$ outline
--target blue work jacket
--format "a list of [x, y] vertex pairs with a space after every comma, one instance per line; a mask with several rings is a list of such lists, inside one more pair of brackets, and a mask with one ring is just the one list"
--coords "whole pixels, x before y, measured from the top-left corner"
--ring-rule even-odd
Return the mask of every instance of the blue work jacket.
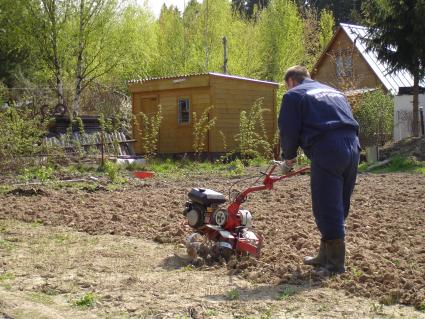
[[344, 94], [331, 87], [310, 79], [305, 79], [302, 83], [293, 88], [286, 93], [283, 98], [278, 121], [283, 159], [292, 159], [296, 157], [298, 147], [301, 147], [306, 155], [310, 157], [309, 153], [310, 148], [325, 134], [358, 134], [359, 125], [353, 116], [351, 108]]

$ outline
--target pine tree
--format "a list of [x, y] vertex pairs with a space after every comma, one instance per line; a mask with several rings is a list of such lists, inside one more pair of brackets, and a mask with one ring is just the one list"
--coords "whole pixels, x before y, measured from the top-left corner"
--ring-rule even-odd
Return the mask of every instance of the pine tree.
[[407, 70], [414, 76], [413, 97], [413, 115], [412, 132], [414, 136], [419, 136], [419, 130], [418, 107], [419, 81], [425, 77], [425, 25], [422, 20], [425, 14], [425, 0], [407, 0], [403, 1], [395, 0], [371, 0], [365, 8], [365, 11], [368, 24], [370, 28], [363, 40], [367, 43], [367, 49], [375, 51], [381, 61], [386, 62], [389, 66], [389, 72], [394, 73], [401, 70]]

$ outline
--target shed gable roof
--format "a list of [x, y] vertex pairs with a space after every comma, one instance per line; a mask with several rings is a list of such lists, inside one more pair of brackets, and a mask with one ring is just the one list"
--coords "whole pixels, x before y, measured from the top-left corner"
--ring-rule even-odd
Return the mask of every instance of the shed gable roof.
[[181, 75], [171, 76], [158, 77], [154, 77], [142, 79], [135, 79], [128, 81], [128, 84], [139, 84], [151, 81], [164, 80], [168, 80], [184, 78], [200, 76], [209, 76], [227, 78], [231, 79], [249, 81], [251, 82], [265, 84], [275, 86], [279, 86], [279, 83], [255, 79], [244, 77], [219, 73], [211, 72], [207, 72], [209, 73], [201, 73]]
[[338, 33], [343, 32], [348, 36], [360, 54], [370, 67], [385, 88], [389, 91], [394, 94], [398, 93], [400, 87], [408, 87], [413, 86], [413, 76], [406, 70], [401, 71], [389, 74], [388, 72], [389, 68], [388, 64], [379, 60], [376, 51], [366, 51], [366, 45], [362, 39], [367, 35], [368, 28], [363, 26], [341, 23], [340, 26], [328, 45], [315, 65], [314, 70], [318, 68], [325, 56], [327, 52], [335, 40]]

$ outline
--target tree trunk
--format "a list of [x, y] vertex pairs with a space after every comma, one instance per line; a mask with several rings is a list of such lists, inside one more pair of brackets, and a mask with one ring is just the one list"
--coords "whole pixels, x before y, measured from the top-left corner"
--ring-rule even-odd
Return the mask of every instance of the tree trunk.
[[73, 115], [78, 115], [80, 111], [80, 105], [82, 89], [82, 83], [84, 78], [83, 69], [83, 59], [85, 48], [84, 36], [85, 28], [85, 19], [84, 15], [85, 7], [85, 0], [80, 0], [79, 24], [78, 47], [77, 55], [76, 70], [76, 74], [75, 95], [73, 101]]
[[413, 103], [412, 132], [413, 136], [418, 137], [419, 135], [419, 78], [417, 74], [414, 75], [413, 97]]

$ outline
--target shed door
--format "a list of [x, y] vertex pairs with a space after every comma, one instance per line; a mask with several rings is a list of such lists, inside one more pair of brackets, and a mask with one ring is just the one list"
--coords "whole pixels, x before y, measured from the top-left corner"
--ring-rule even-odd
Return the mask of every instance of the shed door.
[[[136, 119], [138, 123], [138, 127], [143, 130], [142, 118], [140, 115], [141, 112], [149, 116], [156, 114], [158, 110], [158, 96], [151, 96], [149, 97], [141, 97], [138, 103], [135, 103], [135, 113]], [[140, 132], [135, 132], [137, 142], [135, 144], [135, 150], [136, 154], [141, 154], [145, 153], [143, 146], [143, 142], [142, 141]], [[158, 148], [158, 152], [160, 151]]]

